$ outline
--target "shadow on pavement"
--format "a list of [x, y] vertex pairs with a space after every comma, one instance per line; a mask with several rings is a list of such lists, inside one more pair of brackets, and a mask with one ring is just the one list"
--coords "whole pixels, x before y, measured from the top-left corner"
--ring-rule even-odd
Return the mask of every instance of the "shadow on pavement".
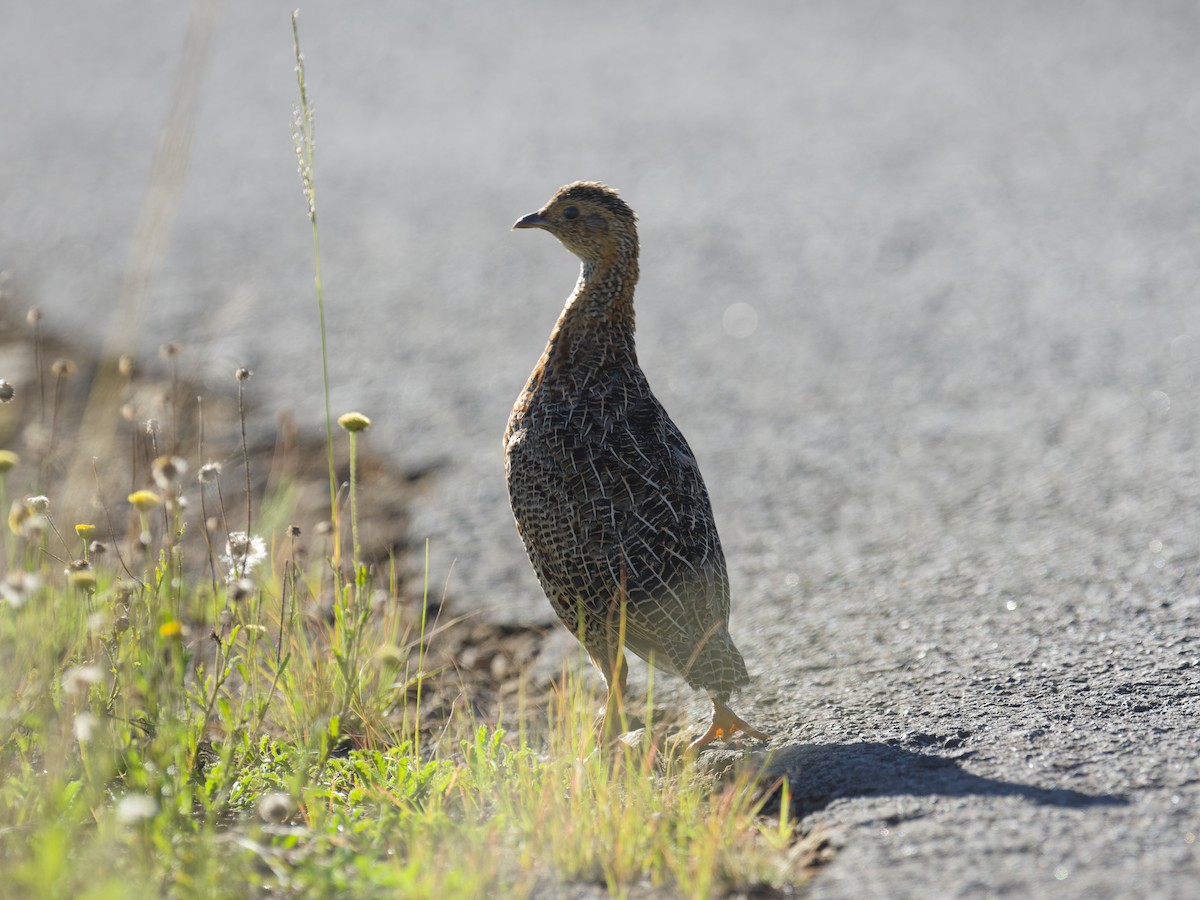
[[[1041, 805], [1080, 809], [1101, 806], [1114, 806], [1128, 803], [1126, 796], [1111, 794], [1092, 794], [1065, 788], [1047, 787], [975, 775], [961, 768], [962, 755], [955, 759], [905, 749], [890, 744], [861, 742], [846, 744], [794, 745], [775, 751], [764, 775], [764, 782], [772, 782], [784, 775], [788, 776], [791, 794], [791, 813], [798, 817], [821, 810], [837, 799], [879, 796], [961, 796], [1019, 797]], [[779, 788], [773, 785], [765, 812], [778, 812], [780, 798]]]

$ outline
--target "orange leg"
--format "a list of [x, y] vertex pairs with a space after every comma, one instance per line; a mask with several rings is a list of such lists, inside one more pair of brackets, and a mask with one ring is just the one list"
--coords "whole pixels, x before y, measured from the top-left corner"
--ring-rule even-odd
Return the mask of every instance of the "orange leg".
[[711, 723], [706, 733], [688, 746], [688, 751], [695, 751], [709, 744], [714, 740], [723, 740], [731, 736], [734, 732], [740, 731], [752, 738], [761, 741], [769, 741], [771, 736], [754, 728], [734, 713], [725, 703], [713, 698], [713, 714]]

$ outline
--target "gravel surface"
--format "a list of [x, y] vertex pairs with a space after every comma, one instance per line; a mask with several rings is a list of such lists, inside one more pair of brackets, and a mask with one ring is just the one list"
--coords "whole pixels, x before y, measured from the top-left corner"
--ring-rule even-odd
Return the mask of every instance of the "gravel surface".
[[[840, 851], [811, 887], [813, 897], [1193, 897], [1200, 880], [1200, 772], [1196, 739], [1200, 681], [1200, 8], [1194, 2], [814, 3], [393, 3], [305, 7], [300, 20], [318, 132], [317, 182], [336, 412], [358, 407], [377, 421], [367, 440], [410, 467], [442, 466], [411, 527], [432, 539], [432, 582], [448, 581], [452, 602], [510, 622], [550, 618], [512, 527], [504, 492], [499, 438], [509, 409], [576, 277], [576, 263], [549, 236], [507, 231], [562, 183], [584, 177], [616, 185], [642, 217], [641, 350], [643, 368], [702, 461], [724, 540], [735, 594], [733, 631], [757, 679], [738, 709], [777, 735], [774, 767], [792, 776], [798, 814], [829, 830]], [[187, 13], [180, 5], [114, 1], [75, 8], [11, 3], [0, 14], [0, 263], [18, 300], [44, 308], [47, 326], [100, 339], [112, 323], [159, 128], [168, 112]], [[295, 89], [287, 5], [229, 2], [216, 23], [177, 213], [141, 329], [125, 317], [116, 326], [147, 351], [177, 338], [192, 369], [219, 387], [247, 363], [261, 398], [312, 426], [322, 417], [311, 247], [288, 129]]]

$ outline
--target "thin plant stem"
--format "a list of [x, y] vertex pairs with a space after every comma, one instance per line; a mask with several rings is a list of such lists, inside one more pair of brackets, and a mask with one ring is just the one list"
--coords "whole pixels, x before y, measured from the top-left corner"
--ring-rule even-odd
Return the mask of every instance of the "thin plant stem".
[[246, 432], [246, 419], [244, 397], [244, 383], [250, 376], [249, 370], [245, 368], [240, 368], [237, 373], [238, 389], [238, 407], [240, 426], [241, 447], [243, 455], [246, 489], [246, 501], [247, 515], [245, 532], [248, 537], [251, 533], [252, 505], [252, 495], [250, 465]]
[[352, 531], [353, 565], [356, 572], [361, 561], [360, 549], [358, 515], [357, 511], [356, 468], [356, 451], [357, 433], [352, 431], [349, 433], [350, 445], [349, 466], [350, 492], [350, 508]]

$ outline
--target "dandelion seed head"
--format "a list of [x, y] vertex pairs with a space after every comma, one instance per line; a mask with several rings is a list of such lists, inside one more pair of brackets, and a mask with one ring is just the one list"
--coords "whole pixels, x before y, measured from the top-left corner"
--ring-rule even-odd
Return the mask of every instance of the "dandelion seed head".
[[129, 794], [122, 798], [116, 808], [116, 815], [117, 821], [124, 825], [135, 825], [154, 817], [158, 810], [158, 805], [153, 798], [145, 794]]
[[221, 558], [221, 562], [228, 570], [227, 580], [232, 582], [250, 574], [266, 558], [267, 552], [266, 543], [262, 537], [248, 535], [244, 532], [238, 531], [229, 533], [224, 554]]
[[73, 731], [77, 742], [81, 744], [86, 744], [92, 739], [100, 723], [98, 719], [91, 712], [85, 711], [75, 716], [73, 722]]
[[97, 665], [88, 664], [69, 668], [64, 673], [61, 681], [63, 689], [69, 694], [74, 696], [85, 695], [92, 685], [99, 683], [103, 674]]

